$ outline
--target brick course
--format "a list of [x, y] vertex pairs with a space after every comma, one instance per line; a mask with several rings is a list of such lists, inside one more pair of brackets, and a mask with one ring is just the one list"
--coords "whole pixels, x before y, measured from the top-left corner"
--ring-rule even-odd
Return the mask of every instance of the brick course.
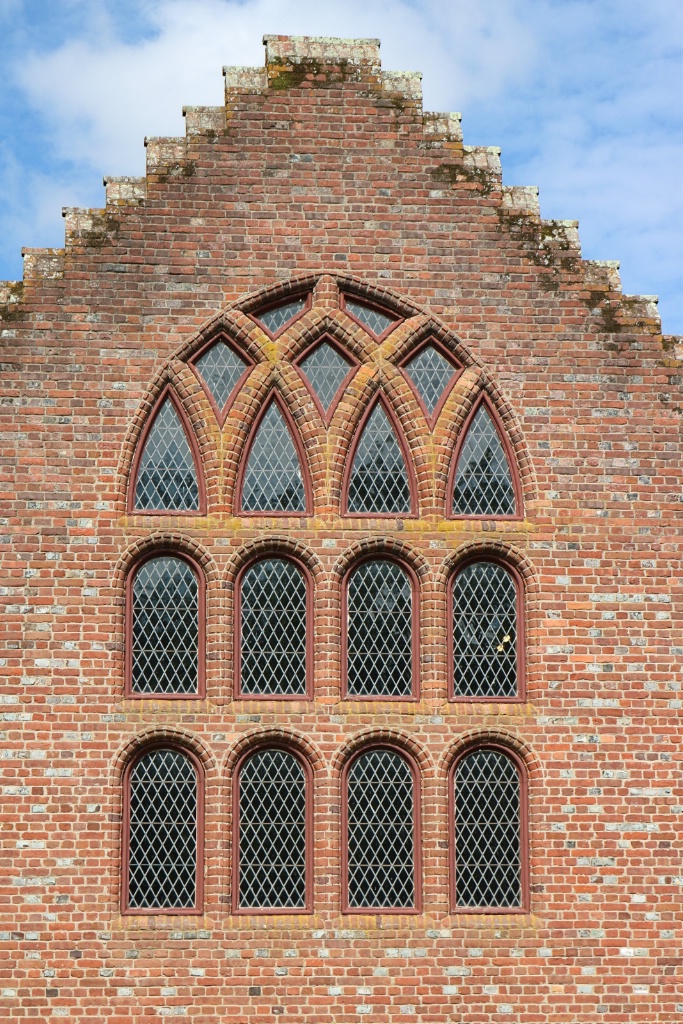
[[[463, 146], [459, 115], [422, 113], [419, 75], [381, 72], [378, 42], [267, 37], [265, 69], [225, 69], [226, 107], [185, 109], [186, 139], [148, 139], [146, 178], [107, 178], [104, 210], [65, 210], [65, 249], [24, 250], [24, 282], [0, 284], [2, 536], [2, 723], [0, 735], [3, 862], [0, 991], [3, 1019], [153, 1021], [165, 1016], [234, 1024], [280, 1016], [289, 1021], [436, 1021], [568, 1024], [671, 1022], [683, 1013], [681, 682], [683, 587], [680, 576], [682, 338], [663, 337], [652, 297], [622, 295], [616, 265], [581, 260], [576, 222], [541, 220], [536, 189], [502, 186], [498, 150]], [[201, 915], [120, 915], [121, 781], [126, 762], [142, 744], [165, 737], [194, 751], [205, 770], [205, 907]], [[315, 804], [315, 907], [310, 915], [231, 913], [231, 779], [241, 754], [268, 736], [293, 743], [313, 767]], [[423, 904], [420, 914], [342, 914], [340, 887], [340, 778], [345, 760], [371, 736], [409, 750], [421, 771]], [[447, 775], [463, 745], [484, 738], [517, 750], [529, 775], [531, 913], [451, 913], [448, 882]], [[125, 575], [139, 557], [158, 546], [186, 551], [204, 568], [207, 590], [207, 699], [192, 701], [124, 698]], [[258, 552], [290, 552], [307, 566], [314, 584], [315, 694], [311, 702], [233, 698], [233, 591], [239, 568]], [[395, 553], [412, 567], [421, 588], [421, 693], [417, 702], [340, 701], [340, 582], [353, 559], [371, 551]], [[447, 701], [446, 593], [453, 570], [476, 551], [504, 557], [525, 583], [527, 696], [522, 704]], [[126, 511], [129, 476], [136, 446], [159, 396], [170, 383], [196, 435], [206, 484], [207, 515], [148, 515]], [[250, 426], [273, 386], [282, 393], [308, 453], [314, 510], [310, 517], [239, 516], [232, 499]], [[419, 515], [402, 519], [339, 515], [345, 460], [356, 426], [379, 386], [397, 416], [415, 472]], [[447, 480], [460, 429], [485, 388], [515, 452], [524, 504], [523, 519], [479, 521], [446, 516]], [[326, 427], [292, 362], [325, 332], [362, 364]], [[189, 360], [220, 329], [256, 366], [221, 427]], [[399, 363], [431, 334], [464, 366], [432, 432]], [[338, 308], [345, 290], [385, 306], [405, 318], [379, 345]], [[294, 290], [311, 290], [313, 306], [275, 342], [248, 315]]]

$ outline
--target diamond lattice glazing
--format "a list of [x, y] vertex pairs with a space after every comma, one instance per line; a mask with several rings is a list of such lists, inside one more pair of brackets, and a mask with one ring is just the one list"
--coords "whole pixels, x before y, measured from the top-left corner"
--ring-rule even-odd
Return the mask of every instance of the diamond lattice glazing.
[[428, 413], [431, 417], [443, 394], [455, 375], [455, 370], [452, 364], [431, 344], [424, 348], [405, 366], [405, 370], [425, 405]]
[[499, 565], [489, 562], [476, 562], [463, 569], [455, 578], [453, 586], [453, 621], [454, 691], [456, 696], [481, 697], [514, 697], [517, 693], [516, 615], [517, 597], [515, 584], [510, 574]]
[[391, 325], [396, 322], [396, 318], [389, 316], [361, 303], [347, 299], [345, 303], [345, 308], [355, 317], [373, 334], [378, 337]]
[[268, 512], [275, 511], [305, 512], [306, 505], [303, 478], [297, 450], [283, 415], [277, 404], [272, 402], [260, 424], [252, 444], [245, 473], [242, 497], [242, 508], [246, 511]]
[[348, 904], [352, 907], [413, 907], [415, 899], [414, 857], [414, 789], [412, 771], [401, 756], [389, 750], [377, 749], [360, 755], [353, 763], [348, 774]]
[[195, 364], [219, 410], [223, 411], [234, 388], [247, 367], [247, 363], [239, 356], [223, 341], [219, 340], [198, 359]]
[[458, 906], [481, 907], [512, 907], [521, 905], [520, 816], [520, 783], [518, 771], [512, 760], [496, 750], [482, 749], [469, 754], [460, 761], [455, 772], [455, 829], [456, 901]]
[[198, 486], [195, 466], [189, 442], [177, 412], [171, 400], [166, 398], [148, 434], [140, 462], [135, 495], [135, 510], [198, 510]]
[[355, 454], [350, 477], [348, 501], [348, 512], [353, 513], [409, 513], [411, 509], [410, 489], [406, 464], [397, 438], [384, 408], [378, 401], [373, 409], [361, 435]]
[[282, 559], [264, 559], [251, 566], [243, 576], [241, 594], [241, 692], [247, 694], [306, 694], [306, 584], [303, 572], [290, 562]]
[[454, 514], [499, 515], [515, 515], [514, 490], [510, 468], [500, 436], [486, 407], [482, 403], [472, 421], [460, 454], [456, 471], [453, 504]]
[[349, 372], [351, 364], [329, 343], [323, 342], [309, 355], [304, 359], [300, 365], [323, 408], [327, 413], [342, 383]]
[[302, 312], [306, 305], [306, 298], [298, 298], [280, 306], [262, 313], [256, 315], [261, 322], [271, 334], [275, 334], [295, 317]]
[[132, 691], [138, 693], [197, 693], [198, 671], [198, 583], [195, 573], [187, 563], [179, 559], [165, 556], [146, 561], [137, 571], [133, 583], [132, 662]]
[[306, 782], [304, 770], [295, 756], [285, 751], [271, 749], [257, 752], [246, 761], [240, 773], [239, 789], [239, 907], [304, 907], [306, 903]]
[[412, 691], [412, 589], [407, 572], [394, 563], [386, 560], [375, 560], [361, 565], [351, 575], [348, 587], [348, 653], [347, 682], [348, 694], [355, 696], [410, 696]]
[[129, 907], [134, 908], [193, 908], [196, 898], [197, 838], [197, 781], [195, 769], [188, 758], [173, 750], [156, 750], [142, 756], [132, 768], [130, 779], [129, 872]]

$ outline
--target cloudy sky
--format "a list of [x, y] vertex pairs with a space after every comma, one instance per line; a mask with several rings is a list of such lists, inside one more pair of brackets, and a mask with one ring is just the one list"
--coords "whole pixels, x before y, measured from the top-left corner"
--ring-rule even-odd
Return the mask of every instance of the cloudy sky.
[[263, 33], [381, 37], [384, 68], [422, 71], [426, 110], [462, 110], [465, 142], [476, 145], [501, 145], [505, 183], [539, 185], [542, 216], [579, 220], [584, 257], [620, 260], [625, 292], [659, 295], [665, 333], [683, 333], [683, 46], [683, 2], [679, 0], [327, 0], [41, 0], [0, 0], [0, 279], [21, 277], [21, 247], [63, 245], [62, 206], [102, 206], [102, 174], [144, 174], [143, 136], [184, 134], [182, 105], [221, 104], [223, 64], [263, 65]]

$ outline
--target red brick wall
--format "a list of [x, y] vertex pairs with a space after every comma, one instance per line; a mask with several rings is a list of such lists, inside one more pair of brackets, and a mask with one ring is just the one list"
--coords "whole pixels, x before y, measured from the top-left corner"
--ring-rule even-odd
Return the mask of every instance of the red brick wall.
[[[651, 301], [621, 295], [615, 267], [581, 261], [575, 223], [540, 221], [533, 190], [502, 187], [496, 151], [463, 148], [455, 116], [422, 114], [417, 77], [381, 74], [375, 44], [270, 39], [266, 71], [227, 71], [226, 109], [187, 109], [187, 139], [149, 140], [147, 179], [110, 179], [105, 210], [66, 211], [66, 249], [26, 251], [24, 284], [0, 286], [2, 524], [2, 900], [0, 1001], [2, 1019], [146, 1021], [177, 1015], [198, 1022], [355, 1021], [669, 1022], [683, 1014], [680, 706], [683, 588], [680, 575], [681, 339], [664, 338]], [[146, 738], [171, 736], [195, 750], [206, 770], [205, 913], [201, 916], [120, 916], [121, 775], [128, 757]], [[230, 772], [252, 736], [294, 736], [315, 771], [315, 900], [313, 913], [277, 916], [231, 914]], [[468, 738], [495, 736], [519, 752], [529, 772], [531, 913], [475, 915], [448, 911], [447, 768]], [[340, 775], [346, 756], [369, 734], [390, 738], [413, 753], [422, 774], [422, 913], [365, 915], [340, 913]], [[135, 554], [171, 542], [192, 554], [206, 570], [208, 605], [207, 697], [199, 702], [124, 699], [124, 584]], [[260, 549], [298, 551], [315, 582], [315, 700], [291, 703], [233, 699], [232, 584], [243, 560]], [[415, 703], [340, 701], [339, 629], [340, 579], [352, 554], [373, 547], [405, 554], [421, 586], [422, 692]], [[501, 553], [518, 566], [526, 584], [527, 700], [517, 704], [447, 702], [445, 585], [452, 567], [476, 549]], [[248, 427], [274, 380], [278, 380], [310, 455], [315, 509], [310, 518], [238, 517], [231, 499]], [[207, 516], [126, 514], [127, 479], [134, 448], [154, 399], [170, 380], [197, 434], [207, 485]], [[409, 521], [339, 517], [344, 457], [354, 426], [380, 379], [405, 432], [417, 477], [421, 517]], [[470, 405], [485, 385], [506, 427], [517, 457], [525, 505], [522, 521], [482, 522], [444, 518], [448, 462]], [[305, 349], [325, 322], [364, 363], [327, 437], [288, 358]], [[431, 436], [409, 387], [392, 363], [427, 322], [466, 367]], [[195, 375], [185, 362], [219, 322], [259, 366], [221, 431]], [[346, 334], [337, 307], [340, 286], [387, 302], [409, 319], [387, 338], [380, 357], [361, 327]], [[284, 292], [295, 277], [315, 288], [313, 308], [281, 342], [271, 343], [244, 311]]]

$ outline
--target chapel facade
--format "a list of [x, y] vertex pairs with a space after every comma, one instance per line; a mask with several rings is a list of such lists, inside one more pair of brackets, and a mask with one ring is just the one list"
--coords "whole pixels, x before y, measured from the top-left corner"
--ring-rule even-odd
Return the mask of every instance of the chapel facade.
[[150, 1021], [177, 1016], [208, 1024], [265, 1020], [578, 1024], [672, 1021], [681, 1015], [682, 866], [680, 501], [681, 338], [663, 337], [654, 299], [621, 294], [617, 263], [582, 260], [576, 222], [541, 220], [536, 189], [502, 185], [498, 149], [463, 146], [459, 115], [423, 112], [419, 74], [381, 71], [378, 41], [267, 36], [265, 68], [225, 68], [225, 105], [185, 109], [186, 138], [148, 139], [145, 178], [107, 178], [103, 210], [67, 209], [65, 249], [24, 250], [24, 281], [0, 286], [3, 512], [2, 790], [4, 930], [0, 933], [3, 1019]]

